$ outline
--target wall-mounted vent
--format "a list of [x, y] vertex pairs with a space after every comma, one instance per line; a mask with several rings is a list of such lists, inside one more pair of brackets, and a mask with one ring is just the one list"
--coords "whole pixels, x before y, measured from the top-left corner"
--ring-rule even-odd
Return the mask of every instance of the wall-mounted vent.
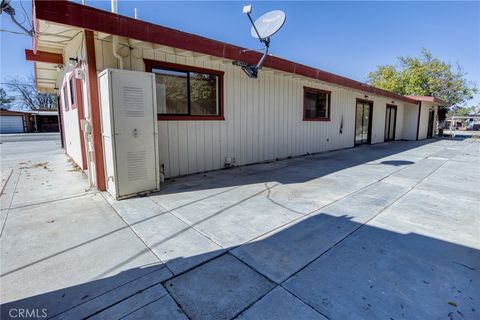
[[127, 163], [128, 177], [128, 181], [133, 181], [145, 179], [148, 177], [147, 162], [147, 150], [132, 152], [127, 152]]
[[124, 117], [144, 117], [145, 108], [144, 97], [144, 93], [143, 88], [139, 87], [124, 86], [122, 92], [123, 92], [124, 110]]

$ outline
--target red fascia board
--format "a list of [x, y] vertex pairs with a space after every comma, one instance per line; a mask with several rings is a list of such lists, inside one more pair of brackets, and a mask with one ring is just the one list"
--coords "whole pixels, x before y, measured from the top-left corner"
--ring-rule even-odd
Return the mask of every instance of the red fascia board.
[[432, 96], [407, 96], [407, 97], [412, 99], [418, 101], [430, 102], [435, 103], [442, 106], [446, 106], [447, 104], [447, 102]]
[[48, 52], [44, 51], [37, 51], [35, 54], [33, 50], [26, 49], [25, 52], [26, 60], [28, 61], [39, 62], [57, 64], [63, 64], [63, 57], [61, 54]]
[[[232, 60], [237, 60], [256, 65], [262, 54], [252, 51], [247, 51], [243, 48], [237, 46], [192, 34], [142, 21], [68, 1], [50, 1], [34, 0], [34, 19], [38, 19], [110, 34], [177, 48]], [[366, 85], [360, 82], [273, 56], [267, 56], [263, 66], [270, 68], [331, 83], [374, 94], [388, 97], [394, 99], [416, 104], [417, 101], [407, 97]]]

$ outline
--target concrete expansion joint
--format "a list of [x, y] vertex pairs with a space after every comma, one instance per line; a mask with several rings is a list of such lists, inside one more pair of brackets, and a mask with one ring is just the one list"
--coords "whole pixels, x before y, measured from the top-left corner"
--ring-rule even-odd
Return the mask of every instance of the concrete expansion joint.
[[111, 204], [107, 199], [103, 193], [99, 193], [104, 199], [105, 201], [126, 225], [144, 245], [147, 249], [150, 252], [169, 270], [173, 275], [174, 273], [173, 272], [167, 265], [153, 249], [149, 246], [147, 242], [145, 242], [142, 238], [123, 217]]

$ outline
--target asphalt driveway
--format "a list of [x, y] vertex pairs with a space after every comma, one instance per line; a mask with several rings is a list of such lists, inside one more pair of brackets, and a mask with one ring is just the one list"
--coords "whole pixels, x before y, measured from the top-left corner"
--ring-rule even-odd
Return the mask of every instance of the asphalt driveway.
[[86, 178], [68, 164], [56, 141], [8, 141], [2, 143], [1, 250], [1, 318], [13, 317], [21, 310], [41, 310], [50, 318], [211, 319], [479, 319], [480, 289], [480, 188], [480, 142], [474, 139], [387, 143], [195, 175], [167, 181], [158, 194], [115, 202], [108, 194], [85, 190]]

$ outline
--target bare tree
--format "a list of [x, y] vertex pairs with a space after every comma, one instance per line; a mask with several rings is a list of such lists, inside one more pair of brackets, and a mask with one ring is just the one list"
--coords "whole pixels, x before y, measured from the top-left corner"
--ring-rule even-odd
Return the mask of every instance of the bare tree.
[[5, 109], [9, 109], [12, 107], [12, 103], [14, 100], [14, 98], [9, 96], [8, 95], [4, 89], [0, 87], [0, 108]]
[[35, 82], [33, 76], [28, 76], [30, 77], [24, 78], [17, 77], [8, 79], [7, 82], [8, 82], [7, 86], [11, 91], [15, 92], [18, 96], [13, 103], [17, 109], [22, 109], [31, 110], [46, 109], [57, 110], [57, 100], [56, 95], [48, 93], [44, 93], [38, 92], [35, 86]]

